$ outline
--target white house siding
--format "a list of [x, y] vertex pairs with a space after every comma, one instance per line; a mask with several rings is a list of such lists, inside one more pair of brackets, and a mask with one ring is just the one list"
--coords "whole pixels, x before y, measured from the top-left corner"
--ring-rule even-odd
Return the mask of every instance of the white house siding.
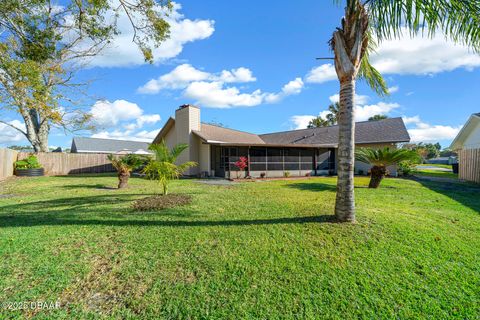
[[479, 121], [476, 126], [467, 137], [465, 140], [463, 148], [466, 149], [480, 149], [480, 121]]

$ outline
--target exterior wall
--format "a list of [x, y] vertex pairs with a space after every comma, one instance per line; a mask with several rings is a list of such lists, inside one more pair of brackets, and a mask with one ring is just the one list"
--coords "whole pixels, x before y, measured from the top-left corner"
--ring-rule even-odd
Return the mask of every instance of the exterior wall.
[[164, 138], [166, 143], [169, 148], [173, 148], [177, 143], [175, 127], [175, 124], [167, 133]]
[[211, 159], [210, 146], [209, 144], [205, 144], [200, 141], [199, 142], [199, 173], [202, 174], [206, 171], [208, 176], [209, 176], [213, 175], [211, 171]]
[[[190, 146], [182, 153], [178, 159], [178, 162], [194, 161], [198, 162], [199, 146], [199, 139], [192, 134], [192, 130], [200, 130], [200, 109], [193, 106], [185, 106], [176, 110], [175, 117], [175, 127], [176, 143], [185, 143]], [[199, 171], [198, 167], [194, 167], [185, 172], [186, 175], [196, 175]]]
[[465, 140], [463, 147], [465, 149], [480, 149], [480, 121], [479, 121], [476, 126], [468, 136]]

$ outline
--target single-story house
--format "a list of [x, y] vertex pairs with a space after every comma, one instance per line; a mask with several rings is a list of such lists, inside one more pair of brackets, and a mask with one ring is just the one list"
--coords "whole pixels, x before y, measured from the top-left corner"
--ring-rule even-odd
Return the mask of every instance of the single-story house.
[[466, 123], [452, 142], [450, 148], [458, 153], [459, 157], [459, 178], [461, 179], [480, 183], [480, 113], [475, 113], [470, 116]]
[[122, 140], [109, 139], [77, 137], [72, 138], [71, 153], [92, 153], [115, 154], [127, 154], [131, 153], [138, 154], [151, 154], [151, 151], [148, 151], [149, 143], [145, 142]]
[[[184, 105], [175, 111], [175, 118], [170, 117], [152, 143], [158, 143], [163, 139], [170, 148], [179, 143], [188, 143], [188, 149], [179, 157], [178, 162], [191, 161], [197, 162], [198, 166], [190, 169], [185, 174], [199, 176], [236, 177], [239, 173], [235, 163], [241, 156], [248, 157], [248, 171], [244, 173], [256, 178], [263, 175], [267, 177], [281, 177], [287, 172], [292, 176], [318, 175], [335, 174], [337, 165], [338, 126], [306, 129], [271, 133], [259, 135], [200, 122], [200, 108], [190, 105]], [[361, 122], [356, 123], [356, 147], [377, 147], [394, 146], [398, 143], [409, 142], [410, 138], [402, 118], [392, 118], [384, 120]], [[357, 162], [355, 172], [366, 174], [370, 166]]]

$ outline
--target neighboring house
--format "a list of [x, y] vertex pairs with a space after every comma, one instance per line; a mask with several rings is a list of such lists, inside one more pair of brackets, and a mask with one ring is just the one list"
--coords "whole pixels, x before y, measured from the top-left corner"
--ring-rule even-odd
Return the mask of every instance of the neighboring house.
[[470, 116], [466, 123], [455, 138], [452, 143], [450, 147], [453, 151], [464, 149], [480, 149], [480, 113], [475, 113]]
[[[234, 164], [241, 155], [248, 158], [248, 174], [253, 177], [258, 177], [264, 174], [268, 177], [282, 177], [287, 171], [293, 176], [333, 174], [336, 172], [338, 132], [338, 126], [288, 131], [259, 135], [200, 122], [200, 108], [186, 104], [177, 109], [174, 118], [170, 117], [153, 142], [158, 144], [163, 138], [170, 148], [179, 143], [186, 143], [190, 147], [179, 157], [178, 162], [191, 161], [198, 162], [198, 166], [190, 169], [186, 174], [193, 175], [227, 177], [237, 177], [238, 169]], [[394, 146], [401, 142], [409, 142], [410, 138], [401, 118], [392, 118], [384, 120], [362, 122], [356, 123], [356, 144], [359, 148], [363, 146], [374, 147]], [[366, 174], [370, 166], [360, 163], [356, 163], [356, 173], [362, 172]]]
[[96, 138], [76, 137], [72, 139], [71, 153], [93, 153], [116, 154], [127, 154], [131, 153], [138, 154], [149, 154], [152, 152], [148, 151], [149, 143], [145, 142], [131, 141], [124, 140], [104, 139]]
[[450, 148], [458, 153], [459, 163], [459, 178], [461, 179], [480, 183], [480, 113], [476, 113], [471, 115], [452, 143]]

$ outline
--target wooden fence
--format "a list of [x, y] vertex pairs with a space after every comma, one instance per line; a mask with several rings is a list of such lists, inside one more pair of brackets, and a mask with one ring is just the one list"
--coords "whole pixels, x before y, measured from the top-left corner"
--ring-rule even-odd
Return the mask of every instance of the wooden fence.
[[480, 183], [480, 149], [465, 149], [458, 152], [459, 160], [459, 179]]
[[[96, 173], [111, 172], [115, 171], [111, 163], [107, 158], [107, 154], [91, 154], [69, 153], [36, 153], [37, 158], [44, 169], [47, 175], [61, 175], [85, 173]], [[18, 155], [18, 159], [24, 159], [31, 153], [20, 152]]]
[[13, 165], [16, 160], [17, 160], [17, 156], [18, 152], [14, 150], [2, 148], [0, 148], [0, 180], [2, 180], [13, 175]]

